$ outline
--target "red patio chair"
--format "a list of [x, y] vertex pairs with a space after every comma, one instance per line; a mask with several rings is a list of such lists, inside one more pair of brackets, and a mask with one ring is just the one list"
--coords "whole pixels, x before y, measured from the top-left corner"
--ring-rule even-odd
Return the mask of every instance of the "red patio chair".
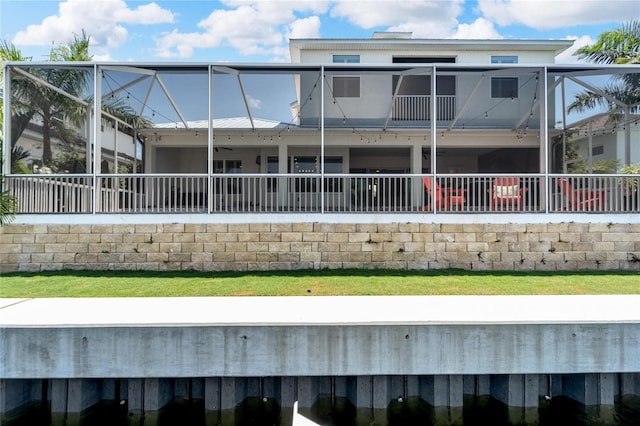
[[432, 182], [433, 182], [431, 177], [425, 177], [423, 180], [426, 190], [432, 202], [423, 207], [422, 211], [430, 211], [434, 208], [439, 211], [444, 210], [444, 211], [459, 210], [463, 206], [466, 201], [465, 194], [466, 190], [462, 189], [446, 188], [441, 188], [435, 180], [435, 193], [433, 193]]
[[491, 194], [491, 206], [493, 211], [503, 210], [507, 210], [511, 211], [516, 210], [523, 210], [524, 206], [524, 196], [528, 188], [520, 188], [520, 177], [498, 177], [493, 180], [492, 184], [492, 188], [487, 191]]
[[604, 191], [594, 190], [576, 190], [568, 179], [560, 178], [557, 183], [566, 201], [566, 204], [562, 206], [562, 210], [571, 211], [600, 211], [604, 210]]

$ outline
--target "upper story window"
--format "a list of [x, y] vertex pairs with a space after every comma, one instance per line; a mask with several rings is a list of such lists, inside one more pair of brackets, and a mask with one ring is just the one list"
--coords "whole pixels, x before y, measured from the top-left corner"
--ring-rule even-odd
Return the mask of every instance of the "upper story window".
[[494, 64], [517, 64], [518, 62], [518, 56], [501, 55], [495, 55], [491, 56], [491, 63]]
[[333, 55], [333, 63], [360, 63], [360, 55]]
[[493, 77], [491, 80], [491, 98], [518, 98], [518, 77]]
[[[491, 98], [511, 98], [513, 99], [518, 97], [518, 91], [519, 82], [518, 77], [493, 77], [491, 80]], [[491, 56], [491, 64], [518, 64], [518, 56], [502, 55]]]
[[346, 76], [333, 76], [333, 96], [337, 98], [340, 97], [360, 97], [360, 77]]

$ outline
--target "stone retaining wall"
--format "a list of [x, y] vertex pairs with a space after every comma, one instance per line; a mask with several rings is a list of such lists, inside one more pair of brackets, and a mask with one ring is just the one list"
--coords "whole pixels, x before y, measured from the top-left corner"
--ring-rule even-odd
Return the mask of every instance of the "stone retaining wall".
[[410, 223], [371, 224], [313, 223], [247, 223], [243, 224], [172, 224], [28, 225], [14, 224], [0, 227], [0, 272], [59, 270], [66, 269], [109, 270], [165, 270], [244, 271], [335, 268], [443, 269], [458, 268], [469, 270], [568, 270], [625, 269], [640, 270], [640, 224], [562, 223], [536, 224], [426, 224]]

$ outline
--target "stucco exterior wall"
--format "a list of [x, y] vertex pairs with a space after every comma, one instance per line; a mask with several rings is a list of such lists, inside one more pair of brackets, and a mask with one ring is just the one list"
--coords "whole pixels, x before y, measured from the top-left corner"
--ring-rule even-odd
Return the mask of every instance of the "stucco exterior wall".
[[70, 269], [109, 270], [162, 270], [245, 271], [338, 268], [440, 269], [445, 268], [460, 268], [468, 270], [576, 270], [619, 269], [640, 270], [640, 224], [590, 223], [377, 223], [175, 223], [141, 224], [15, 224], [0, 227], [0, 273]]

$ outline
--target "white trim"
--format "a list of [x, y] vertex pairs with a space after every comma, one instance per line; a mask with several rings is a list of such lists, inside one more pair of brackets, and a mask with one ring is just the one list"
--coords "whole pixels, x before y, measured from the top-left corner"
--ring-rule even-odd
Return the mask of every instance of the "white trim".
[[572, 223], [577, 224], [640, 224], [640, 215], [636, 213], [618, 214], [594, 213], [553, 213], [549, 214], [537, 213], [498, 213], [472, 214], [450, 213], [416, 213], [396, 214], [382, 213], [378, 214], [358, 213], [349, 214], [295, 213], [260, 213], [232, 213], [156, 214], [18, 214], [13, 224], [22, 225], [65, 224], [74, 225], [93, 224], [97, 225], [112, 224], [240, 224], [288, 223], [365, 224], [391, 224], [395, 223], [408, 224], [546, 224]]

